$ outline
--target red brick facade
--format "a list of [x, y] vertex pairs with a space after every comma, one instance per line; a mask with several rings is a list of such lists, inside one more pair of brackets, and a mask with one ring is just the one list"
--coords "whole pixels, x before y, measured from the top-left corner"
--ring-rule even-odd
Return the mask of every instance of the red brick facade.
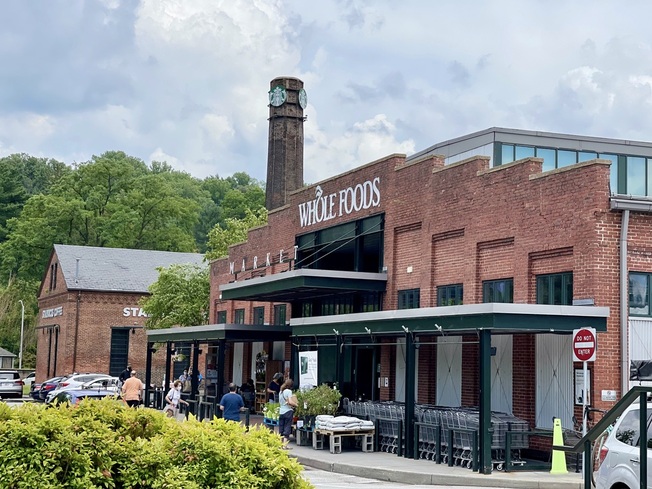
[[[444, 166], [443, 159], [431, 157], [407, 164], [403, 155], [393, 155], [320, 183], [321, 188], [326, 195], [379, 177], [381, 198], [379, 206], [301, 228], [298, 205], [315, 198], [316, 186], [308, 186], [289, 195], [287, 205], [270, 213], [268, 225], [250, 231], [247, 242], [230, 247], [229, 258], [212, 262], [211, 318], [221, 310], [227, 311], [227, 322], [232, 322], [235, 308], [245, 308], [245, 323], [251, 323], [253, 306], [265, 306], [265, 322], [271, 321], [273, 304], [220, 300], [220, 284], [282, 272], [291, 268], [289, 261], [264, 266], [266, 253], [278, 254], [282, 250], [291, 257], [297, 235], [384, 212], [384, 263], [388, 277], [382, 310], [397, 309], [398, 290], [420, 288], [420, 307], [437, 306], [436, 286], [461, 283], [464, 288], [464, 304], [481, 303], [483, 281], [513, 278], [515, 303], [536, 304], [536, 275], [572, 271], [574, 299], [593, 299], [596, 306], [609, 306], [608, 331], [599, 335], [599, 356], [592, 368], [592, 397], [595, 405], [606, 407], [612, 404], [600, 401], [600, 392], [605, 389], [620, 392], [619, 283], [619, 247], [621, 212], [610, 210], [609, 167], [606, 161], [596, 160], [542, 173], [542, 159], [531, 158], [490, 169], [488, 157], [478, 157]], [[535, 363], [535, 336], [515, 335], [513, 339], [513, 413], [534, 423]], [[652, 272], [652, 216], [632, 213], [629, 236], [629, 270]], [[462, 405], [478, 405], [478, 347], [474, 337], [465, 337], [463, 349]], [[437, 346], [424, 344], [419, 351], [417, 402], [435, 402]], [[393, 399], [395, 386], [395, 346], [388, 344], [380, 347], [380, 377], [389, 379], [389, 388], [381, 383], [379, 399]], [[253, 257], [258, 257], [258, 268], [252, 271]], [[230, 273], [231, 262], [235, 263], [235, 275]], [[241, 271], [243, 259], [246, 271]]]

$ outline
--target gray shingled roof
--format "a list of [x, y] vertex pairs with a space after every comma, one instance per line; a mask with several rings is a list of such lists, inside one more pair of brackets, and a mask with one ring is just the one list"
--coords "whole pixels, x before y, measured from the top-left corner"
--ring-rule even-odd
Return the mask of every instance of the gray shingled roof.
[[16, 355], [3, 348], [0, 347], [0, 357], [16, 357]]
[[148, 293], [148, 287], [158, 279], [157, 267], [168, 267], [174, 264], [194, 264], [207, 267], [202, 254], [115, 248], [78, 246], [55, 244], [54, 249], [58, 259], [59, 267], [65, 278], [66, 285], [68, 290], [87, 290]]

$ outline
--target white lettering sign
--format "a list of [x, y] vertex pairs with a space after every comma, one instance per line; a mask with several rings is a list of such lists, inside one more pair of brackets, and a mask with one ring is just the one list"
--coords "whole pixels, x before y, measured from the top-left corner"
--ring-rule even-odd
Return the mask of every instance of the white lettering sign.
[[63, 308], [64, 307], [60, 306], [59, 307], [48, 309], [43, 310], [42, 313], [42, 318], [52, 318], [63, 315]]
[[149, 315], [144, 312], [142, 308], [134, 307], [125, 307], [123, 310], [123, 316], [126, 317], [149, 317]]
[[369, 180], [328, 195], [324, 195], [321, 186], [317, 186], [315, 192], [315, 199], [310, 201], [299, 204], [299, 214], [301, 228], [330, 220], [334, 218], [344, 216], [361, 210], [379, 206], [381, 198], [379, 185], [381, 177], [377, 177], [370, 181]]
[[[281, 249], [278, 254], [278, 261], [274, 263], [283, 263], [287, 261], [288, 255], [285, 250]], [[270, 252], [266, 252], [265, 266], [268, 267], [272, 265], [272, 256]], [[249, 269], [256, 270], [259, 265], [258, 260], [258, 256], [253, 256], [253, 266]], [[247, 271], [247, 259], [243, 258], [240, 271], [238, 273]], [[229, 264], [230, 274], [236, 274], [235, 266], [235, 262], [230, 262]], [[294, 260], [296, 260], [298, 255], [298, 246], [294, 245]]]

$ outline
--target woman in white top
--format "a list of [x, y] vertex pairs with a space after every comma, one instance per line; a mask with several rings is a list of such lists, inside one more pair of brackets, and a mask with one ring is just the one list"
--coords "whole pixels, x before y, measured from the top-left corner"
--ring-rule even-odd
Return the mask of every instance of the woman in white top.
[[179, 403], [182, 403], [188, 406], [188, 402], [181, 398], [181, 392], [182, 384], [180, 380], [176, 380], [173, 385], [173, 386], [166, 395], [165, 400], [167, 404], [164, 410], [167, 414], [168, 417], [172, 417], [176, 415]]

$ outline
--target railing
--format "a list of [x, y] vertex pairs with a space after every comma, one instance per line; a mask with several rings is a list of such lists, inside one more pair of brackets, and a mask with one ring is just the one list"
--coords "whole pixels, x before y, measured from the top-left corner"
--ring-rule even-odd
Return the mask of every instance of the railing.
[[[648, 394], [652, 393], [652, 387], [635, 386], [631, 389], [615, 404], [613, 408], [603, 415], [602, 419], [595, 424], [573, 447], [553, 445], [553, 449], [566, 452], [577, 453], [584, 452], [584, 458], [585, 462], [583, 467], [584, 477], [584, 485], [586, 489], [591, 488], [591, 479], [593, 468], [590, 462], [592, 446], [596, 439], [634, 402], [637, 397], [639, 398], [640, 408], [639, 414], [640, 418], [639, 429], [642, 437], [647, 431], [647, 402]], [[647, 478], [647, 463], [640, 463], [639, 468], [639, 474], [640, 488], [645, 489]], [[640, 451], [639, 455], [642, 462], [647, 460], [647, 443], [639, 443], [639, 447]]]

